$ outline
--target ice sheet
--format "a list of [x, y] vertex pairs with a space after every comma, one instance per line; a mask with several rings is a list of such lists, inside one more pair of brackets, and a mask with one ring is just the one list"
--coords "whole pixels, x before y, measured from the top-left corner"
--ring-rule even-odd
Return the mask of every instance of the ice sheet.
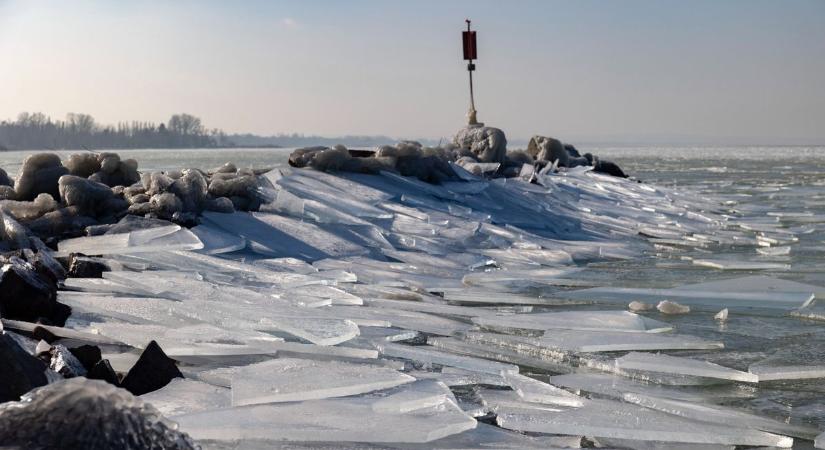
[[589, 400], [580, 408], [528, 408], [505, 405], [499, 406], [496, 421], [498, 425], [512, 430], [555, 434], [574, 434], [586, 436], [651, 441], [661, 441], [681, 443], [771, 446], [789, 448], [793, 443], [793, 438], [751, 429], [737, 428], [725, 425], [696, 422], [634, 405], [606, 400]]
[[755, 383], [758, 382], [758, 377], [753, 374], [732, 369], [708, 362], [694, 359], [658, 354], [650, 354], [633, 352], [616, 359], [616, 367], [625, 370], [634, 370], [693, 376], [707, 378]]
[[190, 434], [193, 438], [220, 441], [233, 441], [241, 439], [255, 439], [270, 441], [374, 442], [378, 443], [415, 442], [424, 443], [472, 429], [476, 426], [476, 420], [464, 413], [453, 401], [448, 399], [438, 406], [419, 409], [401, 414], [390, 412], [377, 412], [372, 408], [377, 399], [365, 398], [342, 398], [338, 399], [314, 400], [294, 403], [262, 404], [190, 414], [175, 417], [181, 430]]
[[656, 333], [669, 331], [673, 328], [666, 323], [625, 311], [566, 311], [568, 312], [503, 315], [496, 317], [473, 317], [473, 323], [489, 329], [502, 330], [530, 330], [541, 331], [559, 329], [590, 331], [608, 331], [642, 333]]
[[238, 406], [265, 403], [300, 401], [353, 395], [388, 388], [415, 381], [414, 378], [394, 370], [360, 364], [337, 361], [319, 361], [291, 358], [280, 358], [239, 368], [232, 376], [231, 381], [233, 406]]

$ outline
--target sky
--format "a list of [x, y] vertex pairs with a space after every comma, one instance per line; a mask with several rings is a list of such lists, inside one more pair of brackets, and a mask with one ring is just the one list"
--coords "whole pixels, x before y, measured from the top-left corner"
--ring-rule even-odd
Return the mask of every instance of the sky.
[[479, 60], [474, 74], [478, 120], [503, 129], [511, 141], [538, 134], [553, 136], [568, 142], [755, 144], [825, 144], [825, 1], [700, 0], [542, 1], [425, 0], [412, 2], [388, 0], [364, 1], [54, 1], [0, 0], [0, 119], [12, 119], [22, 111], [39, 111], [60, 119], [70, 112], [87, 112], [104, 124], [135, 120], [159, 122], [180, 111], [198, 115], [208, 127], [261, 134], [384, 135], [409, 138], [447, 138], [465, 123], [469, 100], [466, 64], [462, 59], [460, 33], [469, 17], [478, 33]]

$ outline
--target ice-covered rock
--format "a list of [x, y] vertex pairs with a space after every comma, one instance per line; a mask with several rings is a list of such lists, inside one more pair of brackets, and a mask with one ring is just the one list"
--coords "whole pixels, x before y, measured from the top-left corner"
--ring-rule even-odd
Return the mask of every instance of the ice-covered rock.
[[18, 200], [33, 200], [39, 193], [46, 193], [51, 195], [54, 199], [59, 199], [58, 182], [59, 178], [70, 171], [63, 166], [58, 155], [51, 153], [39, 153], [28, 156], [24, 161], [20, 169], [15, 185], [15, 190], [17, 194]]
[[78, 153], [70, 155], [67, 160], [62, 164], [69, 170], [69, 174], [83, 178], [87, 178], [100, 170], [101, 164], [97, 154], [89, 152], [87, 153]]
[[27, 229], [19, 223], [10, 215], [4, 212], [0, 208], [0, 220], [3, 220], [0, 224], [0, 240], [13, 249], [20, 249], [29, 248], [31, 244], [28, 234]]
[[0, 200], [0, 208], [6, 213], [10, 215], [19, 221], [28, 221], [33, 220], [41, 216], [58, 208], [58, 203], [50, 194], [43, 193], [38, 195], [33, 201]]
[[72, 175], [64, 175], [59, 180], [59, 187], [60, 197], [64, 204], [69, 207], [74, 206], [83, 214], [94, 216], [100, 214], [113, 214], [126, 208], [127, 204], [124, 200], [116, 197], [109, 186], [92, 180]]
[[628, 309], [632, 312], [648, 311], [654, 309], [655, 307], [654, 305], [643, 302], [635, 300], [628, 304]]
[[488, 163], [505, 163], [507, 151], [506, 149], [507, 143], [504, 132], [497, 128], [471, 125], [459, 130], [454, 137], [453, 142], [457, 147], [464, 149], [469, 149], [479, 162]]
[[681, 314], [686, 314], [690, 312], [690, 306], [684, 305], [668, 300], [663, 300], [658, 303], [656, 307], [661, 313], [670, 315]]
[[169, 189], [173, 193], [181, 200], [183, 211], [196, 213], [202, 211], [206, 202], [208, 185], [206, 179], [200, 171], [192, 169], [185, 169], [181, 177], [173, 182]]
[[156, 409], [124, 390], [99, 381], [76, 378], [44, 386], [25, 395], [20, 402], [13, 402], [0, 405], [0, 440], [4, 445], [17, 446], [23, 448], [55, 448], [101, 450], [116, 448], [125, 450], [162, 449], [188, 450], [198, 448], [186, 434], [179, 431], [174, 423], [164, 419]]
[[568, 167], [570, 156], [563, 143], [557, 139], [551, 137], [537, 136], [531, 137], [526, 151], [530, 155], [537, 161], [543, 161], [551, 163], [558, 161], [558, 165], [562, 167]]
[[137, 161], [133, 159], [121, 160], [118, 154], [112, 153], [102, 153], [96, 156], [100, 164], [100, 170], [89, 176], [90, 180], [100, 182], [111, 187], [118, 186], [128, 186], [140, 181], [140, 176], [137, 170], [138, 166]]
[[183, 208], [183, 204], [180, 199], [174, 194], [170, 192], [166, 192], [153, 195], [150, 200], [149, 203], [151, 211], [161, 218], [167, 219], [171, 219], [174, 214], [181, 211]]

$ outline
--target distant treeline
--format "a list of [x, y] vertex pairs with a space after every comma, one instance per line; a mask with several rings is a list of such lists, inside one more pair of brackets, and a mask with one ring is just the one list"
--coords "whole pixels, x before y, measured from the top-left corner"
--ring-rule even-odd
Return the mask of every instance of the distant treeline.
[[223, 131], [217, 129], [207, 130], [199, 118], [188, 114], [175, 114], [165, 123], [156, 124], [151, 122], [122, 122], [115, 125], [101, 125], [96, 123], [93, 117], [87, 114], [69, 113], [65, 120], [54, 120], [45, 114], [24, 112], [14, 121], [0, 121], [0, 149], [11, 150], [52, 149], [115, 149], [138, 148], [194, 148], [227, 146], [231, 144]]
[[[261, 136], [250, 134], [236, 134], [228, 135], [220, 129], [206, 129], [199, 118], [185, 113], [173, 115], [166, 123], [140, 122], [122, 122], [115, 125], [99, 125], [91, 115], [79, 113], [69, 113], [65, 120], [54, 120], [45, 114], [24, 112], [18, 115], [17, 119], [0, 121], [0, 150], [89, 149], [194, 148], [260, 147], [292, 147], [345, 145], [349, 147], [370, 147], [394, 143], [399, 140], [386, 136], [353, 136], [333, 137], [307, 136], [300, 134], [281, 134], [270, 136]], [[437, 145], [437, 141], [426, 140], [421, 143], [427, 145]]]

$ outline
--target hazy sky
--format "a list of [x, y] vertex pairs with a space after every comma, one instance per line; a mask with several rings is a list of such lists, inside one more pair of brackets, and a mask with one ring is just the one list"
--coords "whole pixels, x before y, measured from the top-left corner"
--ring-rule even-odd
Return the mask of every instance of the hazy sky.
[[40, 111], [61, 119], [68, 112], [89, 112], [102, 124], [134, 119], [164, 122], [173, 112], [189, 112], [201, 117], [206, 125], [232, 132], [323, 134], [385, 134], [402, 137], [449, 137], [464, 121], [468, 105], [467, 74], [461, 56], [460, 33], [468, 16], [480, 34], [475, 93], [480, 120], [503, 129], [513, 139], [542, 133], [571, 141], [680, 141], [766, 143], [825, 143], [825, 1], [701, 1], [296, 1], [0, 1], [0, 118], [13, 118], [21, 111]]

